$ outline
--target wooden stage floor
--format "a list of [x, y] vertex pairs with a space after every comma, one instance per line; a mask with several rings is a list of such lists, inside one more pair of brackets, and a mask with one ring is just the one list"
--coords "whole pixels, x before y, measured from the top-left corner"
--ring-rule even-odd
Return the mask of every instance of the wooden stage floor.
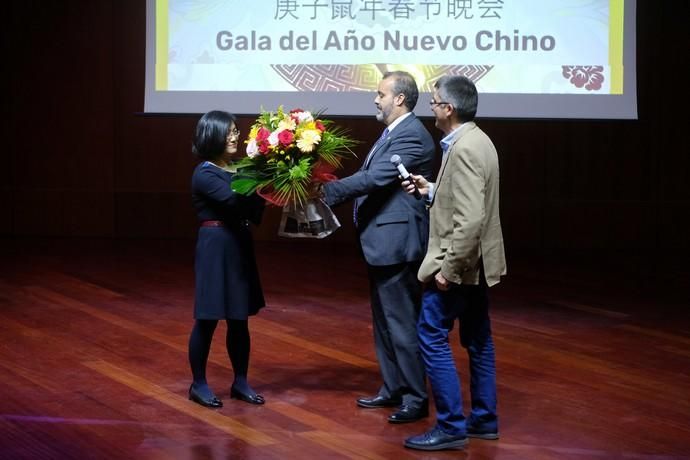
[[[472, 440], [466, 450], [425, 453], [404, 449], [403, 438], [427, 430], [434, 418], [406, 425], [387, 424], [388, 411], [356, 408], [355, 398], [375, 392], [380, 381], [374, 354], [365, 267], [355, 250], [321, 242], [259, 243], [257, 250], [268, 307], [249, 321], [253, 339], [249, 381], [268, 401], [259, 408], [228, 398], [232, 374], [224, 348], [225, 325], [218, 326], [209, 364], [209, 382], [226, 404], [221, 410], [209, 410], [188, 401], [187, 337], [192, 324], [193, 278], [193, 241], [58, 241], [5, 239], [0, 242], [0, 459], [310, 459], [625, 459], [648, 460], [690, 459], [690, 307], [687, 270], [654, 277], [614, 263], [568, 263], [546, 259], [509, 258], [509, 276], [492, 293], [492, 315], [497, 354], [501, 440], [495, 441]], [[467, 398], [467, 359], [453, 336], [453, 347]]]

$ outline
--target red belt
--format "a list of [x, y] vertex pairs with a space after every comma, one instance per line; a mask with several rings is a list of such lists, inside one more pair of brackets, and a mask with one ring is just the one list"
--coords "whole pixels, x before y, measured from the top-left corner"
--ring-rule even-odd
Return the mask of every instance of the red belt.
[[206, 220], [201, 222], [200, 226], [203, 227], [224, 227], [225, 225], [223, 221], [217, 220]]

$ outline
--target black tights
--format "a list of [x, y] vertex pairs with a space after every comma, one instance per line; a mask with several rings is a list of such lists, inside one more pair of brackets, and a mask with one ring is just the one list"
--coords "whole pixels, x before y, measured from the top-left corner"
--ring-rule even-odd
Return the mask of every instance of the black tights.
[[[234, 373], [233, 387], [241, 391], [253, 393], [247, 382], [247, 378], [250, 349], [250, 337], [247, 320], [227, 320], [226, 347]], [[212, 339], [218, 320], [196, 320], [191, 333], [189, 343], [189, 359], [195, 386], [200, 387], [207, 387], [206, 368]]]

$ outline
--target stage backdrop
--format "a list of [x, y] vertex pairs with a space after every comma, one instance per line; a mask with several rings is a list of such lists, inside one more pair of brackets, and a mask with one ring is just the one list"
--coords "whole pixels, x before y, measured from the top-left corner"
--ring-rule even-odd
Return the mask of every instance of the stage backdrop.
[[468, 2], [433, 1], [367, 1], [361, 0], [310, 2], [264, 0], [250, 4], [243, 0], [147, 0], [146, 112], [204, 113], [220, 104], [232, 107], [239, 114], [254, 114], [260, 106], [271, 107], [279, 101], [287, 106], [324, 110], [336, 115], [369, 115], [368, 99], [384, 72], [399, 69], [413, 73], [422, 93], [420, 106], [426, 109], [435, 81], [444, 74], [464, 75], [475, 81], [482, 96], [479, 117], [576, 118], [636, 118], [635, 0], [511, 0]]
[[[47, 2], [36, 0], [10, 0], [4, 9], [1, 46], [5, 57], [3, 146], [0, 150], [0, 232], [4, 237], [133, 238], [194, 238], [197, 227], [190, 199], [190, 177], [195, 161], [191, 154], [191, 138], [198, 115], [145, 115], [146, 3], [139, 0]], [[645, 271], [660, 257], [682, 260], [690, 245], [687, 235], [690, 212], [690, 163], [686, 135], [690, 63], [686, 57], [688, 1], [639, 2], [637, 4], [638, 120], [592, 120], [478, 119], [478, 123], [495, 141], [501, 160], [501, 212], [509, 258], [518, 251], [537, 252], [586, 251], [639, 254]], [[374, 120], [373, 92], [360, 106], [365, 116], [336, 119], [364, 142], [357, 152], [362, 158], [383, 127]], [[337, 209], [344, 227], [319, 245], [351, 245], [354, 251], [354, 238], [348, 205]], [[278, 210], [269, 210], [265, 223], [257, 231], [258, 240], [276, 240]], [[438, 140], [429, 109], [421, 105], [418, 111]], [[239, 126], [245, 134], [256, 113], [240, 118]], [[347, 163], [345, 173], [357, 168], [361, 159]], [[217, 108], [237, 111], [219, 100]], [[502, 2], [511, 8], [523, 2]]]

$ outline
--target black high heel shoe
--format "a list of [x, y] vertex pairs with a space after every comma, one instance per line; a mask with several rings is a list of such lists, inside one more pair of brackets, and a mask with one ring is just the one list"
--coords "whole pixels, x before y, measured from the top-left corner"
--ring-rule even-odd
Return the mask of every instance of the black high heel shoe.
[[194, 387], [194, 384], [191, 384], [189, 391], [189, 400], [197, 403], [203, 406], [211, 408], [219, 408], [223, 407], [222, 401], [214, 395], [209, 398], [205, 398], [198, 393]]
[[258, 394], [254, 395], [247, 394], [242, 392], [238, 390], [234, 387], [231, 387], [230, 395], [232, 399], [236, 399], [244, 401], [251, 404], [262, 405], [266, 402], [263, 396]]

